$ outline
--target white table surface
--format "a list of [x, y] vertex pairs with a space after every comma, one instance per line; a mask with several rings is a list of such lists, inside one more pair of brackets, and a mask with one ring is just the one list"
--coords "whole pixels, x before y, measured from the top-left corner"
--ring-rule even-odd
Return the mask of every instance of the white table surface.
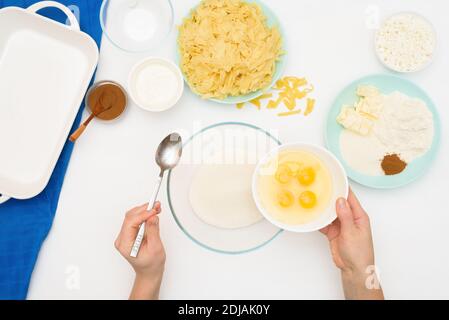
[[[372, 190], [353, 183], [353, 188], [370, 214], [374, 236], [376, 256], [386, 297], [394, 299], [421, 298], [448, 298], [449, 274], [449, 216], [447, 208], [447, 192], [449, 153], [445, 123], [449, 116], [448, 96], [449, 46], [449, 2], [444, 0], [339, 0], [264, 0], [281, 19], [288, 41], [288, 60], [286, 74], [306, 77], [316, 86], [317, 108], [310, 117], [296, 116], [280, 118], [267, 110], [261, 111], [248, 107], [242, 110], [201, 100], [186, 90], [179, 104], [170, 111], [154, 114], [145, 112], [132, 104], [120, 120], [113, 124], [94, 122], [77, 143], [68, 169], [53, 227], [41, 250], [31, 282], [28, 299], [126, 299], [133, 281], [132, 269], [115, 250], [113, 244], [126, 210], [145, 201], [150, 195], [158, 170], [153, 162], [154, 152], [160, 140], [171, 131], [179, 130], [186, 136], [204, 126], [218, 122], [234, 120], [248, 122], [267, 129], [277, 130], [283, 142], [304, 141], [323, 144], [323, 133], [326, 113], [337, 94], [349, 82], [364, 75], [386, 71], [376, 59], [373, 51], [372, 18], [377, 12], [381, 18], [398, 11], [407, 10], [419, 12], [431, 20], [437, 29], [439, 38], [438, 51], [434, 63], [423, 72], [405, 76], [426, 90], [438, 107], [443, 123], [442, 144], [438, 158], [426, 176], [406, 187], [391, 191]], [[222, 255], [205, 250], [188, 239], [177, 226], [169, 210], [164, 185], [160, 197], [164, 210], [161, 219], [161, 232], [168, 256], [161, 294], [161, 299], [216, 299], [221, 298], [244, 299], [343, 299], [339, 273], [332, 263], [326, 239], [320, 233], [304, 234], [284, 233], [269, 245], [252, 253], [234, 256]], [[125, 85], [130, 68], [143, 57], [153, 55], [174, 59], [176, 34], [172, 31], [169, 40], [149, 54], [127, 54], [117, 49], [104, 38], [97, 79], [113, 79]], [[173, 0], [176, 25], [198, 0]]]

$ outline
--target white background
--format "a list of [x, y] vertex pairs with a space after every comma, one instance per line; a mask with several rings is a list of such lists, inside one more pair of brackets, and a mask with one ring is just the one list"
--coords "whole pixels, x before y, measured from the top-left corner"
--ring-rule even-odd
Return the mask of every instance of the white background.
[[[159, 171], [153, 161], [156, 147], [165, 135], [174, 130], [190, 133], [203, 126], [229, 120], [248, 122], [267, 129], [278, 129], [283, 142], [306, 141], [322, 145], [326, 114], [333, 100], [346, 84], [368, 74], [389, 72], [376, 60], [373, 50], [373, 31], [365, 25], [371, 13], [378, 10], [381, 18], [398, 11], [415, 11], [427, 17], [435, 26], [439, 36], [438, 50], [434, 63], [422, 73], [404, 76], [419, 85], [432, 97], [438, 108], [443, 122], [443, 140], [438, 158], [426, 176], [407, 187], [388, 191], [369, 189], [356, 184], [351, 185], [371, 216], [375, 244], [376, 256], [386, 297], [391, 299], [448, 298], [449, 274], [449, 213], [447, 203], [449, 172], [449, 154], [445, 124], [448, 118], [449, 24], [449, 2], [442, 0], [339, 0], [265, 0], [282, 21], [288, 43], [288, 60], [286, 74], [307, 77], [316, 87], [317, 106], [313, 114], [307, 118], [300, 116], [280, 118], [267, 110], [261, 111], [248, 107], [242, 110], [201, 100], [187, 90], [176, 107], [167, 112], [154, 114], [143, 111], [132, 104], [121, 119], [113, 123], [94, 122], [77, 143], [68, 170], [53, 227], [43, 246], [34, 272], [28, 298], [33, 299], [127, 299], [133, 280], [133, 273], [130, 267], [114, 249], [113, 244], [126, 210], [147, 200]], [[161, 232], [168, 256], [161, 294], [162, 299], [246, 298], [289, 299], [343, 299], [339, 273], [332, 263], [326, 239], [320, 233], [304, 234], [284, 233], [269, 245], [255, 252], [237, 256], [220, 255], [201, 248], [188, 239], [177, 226], [168, 208], [164, 184], [160, 196], [164, 209], [161, 219]], [[127, 54], [117, 49], [104, 38], [97, 79], [113, 79], [125, 85], [130, 68], [143, 57], [152, 55], [175, 59], [176, 34], [173, 30], [169, 40], [147, 55]], [[174, 0], [175, 24], [179, 23], [198, 0]], [[79, 275], [79, 288], [70, 286], [70, 276]]]

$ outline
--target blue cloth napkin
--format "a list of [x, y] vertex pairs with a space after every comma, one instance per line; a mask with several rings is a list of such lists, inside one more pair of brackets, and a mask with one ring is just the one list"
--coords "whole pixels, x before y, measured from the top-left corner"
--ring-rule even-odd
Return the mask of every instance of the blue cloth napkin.
[[[73, 148], [73, 143], [67, 142], [62, 152], [49, 182], [45, 190], [33, 199], [21, 201], [12, 199], [0, 205], [0, 299], [26, 299], [30, 280], [40, 248], [51, 227], [56, 210], [65, 174]], [[87, 33], [100, 45], [102, 31], [99, 22], [99, 13], [102, 0], [58, 0], [71, 9], [79, 19], [81, 30]], [[64, 23], [67, 19], [60, 10], [52, 8], [45, 8], [38, 13]], [[0, 0], [0, 7], [13, 6], [25, 8], [38, 1], [34, 0]], [[73, 126], [72, 131], [79, 125], [84, 105], [82, 103]]]

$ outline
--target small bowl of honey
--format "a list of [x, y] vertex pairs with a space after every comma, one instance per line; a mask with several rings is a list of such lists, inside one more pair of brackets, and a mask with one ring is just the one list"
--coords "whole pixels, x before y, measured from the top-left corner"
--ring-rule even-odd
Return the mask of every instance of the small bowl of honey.
[[101, 81], [94, 84], [88, 91], [86, 95], [86, 104], [91, 113], [95, 115], [95, 118], [106, 121], [111, 121], [120, 117], [125, 110], [128, 104], [128, 97], [124, 88], [116, 82], [112, 81]]
[[120, 117], [127, 107], [128, 101], [127, 95], [125, 89], [118, 83], [111, 81], [101, 81], [94, 84], [88, 91], [85, 99], [85, 103], [91, 113], [89, 117], [70, 135], [69, 140], [72, 142], [76, 142], [84, 132], [89, 124], [94, 118], [106, 121], [111, 121]]

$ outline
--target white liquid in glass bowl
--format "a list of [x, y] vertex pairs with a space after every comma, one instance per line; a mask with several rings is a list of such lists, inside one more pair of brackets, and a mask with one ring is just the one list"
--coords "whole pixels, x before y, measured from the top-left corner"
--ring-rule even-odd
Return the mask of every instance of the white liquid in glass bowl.
[[102, 6], [100, 14], [100, 20], [103, 31], [109, 40], [115, 45], [123, 50], [133, 52], [143, 52], [148, 51], [158, 45], [167, 37], [173, 26], [173, 9], [170, 0], [104, 0]]

